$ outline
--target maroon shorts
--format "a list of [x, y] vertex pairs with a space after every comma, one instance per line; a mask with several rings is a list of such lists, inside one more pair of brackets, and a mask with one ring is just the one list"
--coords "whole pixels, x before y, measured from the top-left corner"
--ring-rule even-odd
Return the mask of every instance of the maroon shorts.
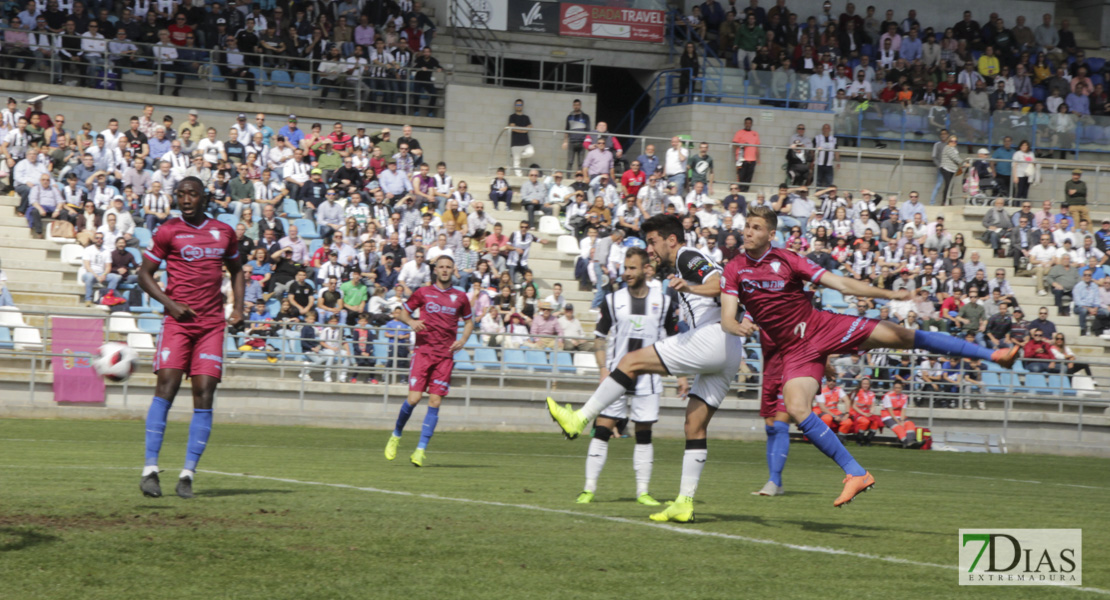
[[439, 357], [424, 353], [416, 352], [413, 357], [410, 370], [409, 387], [410, 391], [424, 392], [441, 397], [446, 397], [449, 391], [450, 379], [454, 364], [453, 358], [447, 357]]
[[785, 413], [786, 409], [783, 397], [783, 362], [781, 353], [777, 351], [769, 354], [765, 352], [763, 356], [763, 368], [761, 398], [759, 415], [764, 418], [773, 418], [778, 413]]
[[190, 376], [205, 375], [214, 377], [218, 379], [222, 379], [224, 335], [226, 325], [224, 321], [200, 323], [181, 323], [168, 318], [163, 320], [163, 328], [158, 340], [152, 368], [155, 373], [164, 368], [181, 370]]
[[796, 333], [801, 339], [788, 349], [780, 349], [783, 363], [783, 382], [802, 377], [810, 377], [821, 383], [824, 376], [826, 362], [829, 355], [846, 353], [858, 350], [860, 345], [869, 338], [880, 321], [860, 316], [858, 317], [821, 311], [816, 311], [807, 322], [799, 323]]

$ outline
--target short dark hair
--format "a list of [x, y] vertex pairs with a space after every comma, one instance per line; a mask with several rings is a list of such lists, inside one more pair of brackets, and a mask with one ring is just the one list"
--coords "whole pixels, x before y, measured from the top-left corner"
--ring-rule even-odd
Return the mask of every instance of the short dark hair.
[[649, 256], [646, 250], [641, 248], [635, 247], [631, 247], [626, 250], [625, 257], [626, 260], [631, 257], [639, 257], [642, 264], [647, 264], [650, 260]]
[[680, 219], [674, 215], [660, 214], [647, 219], [642, 226], [642, 231], [646, 239], [647, 235], [652, 232], [657, 232], [664, 240], [672, 235], [676, 237], [676, 241], [680, 243], [684, 242], [685, 238], [685, 232]]

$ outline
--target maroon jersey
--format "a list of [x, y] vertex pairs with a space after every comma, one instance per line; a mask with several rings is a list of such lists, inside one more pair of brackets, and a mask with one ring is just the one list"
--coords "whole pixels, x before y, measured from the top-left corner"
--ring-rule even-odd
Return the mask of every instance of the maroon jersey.
[[793, 331], [800, 323], [807, 322], [816, 311], [804, 289], [804, 282], [809, 281], [817, 283], [826, 270], [809, 259], [783, 249], [770, 248], [762, 257], [755, 259], [743, 251], [726, 266], [724, 275], [721, 279], [722, 292], [738, 297], [746, 312], [746, 316], [756, 323], [767, 336], [781, 349], [789, 348], [792, 341], [802, 338]]
[[234, 230], [229, 225], [208, 218], [198, 228], [179, 218], [173, 218], [161, 225], [154, 236], [151, 246], [144, 254], [152, 260], [159, 262], [166, 261], [168, 278], [167, 295], [174, 301], [189, 306], [197, 314], [197, 321], [223, 321], [225, 298], [221, 291], [222, 277], [222, 266], [225, 260], [239, 260], [238, 245]]
[[445, 358], [452, 358], [451, 346], [457, 339], [458, 320], [468, 320], [472, 318], [470, 302], [466, 294], [454, 288], [442, 289], [433, 283], [417, 289], [403, 305], [406, 311], [411, 314], [420, 309], [420, 318], [425, 324], [425, 330], [417, 333], [415, 351]]

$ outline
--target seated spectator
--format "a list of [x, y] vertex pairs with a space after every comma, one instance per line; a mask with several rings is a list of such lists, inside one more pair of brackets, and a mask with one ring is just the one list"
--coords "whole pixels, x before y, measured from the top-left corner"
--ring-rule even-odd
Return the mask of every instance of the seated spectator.
[[1030, 373], [1056, 372], [1059, 366], [1047, 340], [1039, 329], [1030, 329], [1030, 339], [1024, 344], [1023, 365]]

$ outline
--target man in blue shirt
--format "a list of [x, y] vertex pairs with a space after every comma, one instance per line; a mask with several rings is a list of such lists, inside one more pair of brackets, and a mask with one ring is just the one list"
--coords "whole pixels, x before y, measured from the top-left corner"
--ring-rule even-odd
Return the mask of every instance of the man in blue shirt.
[[263, 146], [270, 146], [272, 137], [275, 133], [271, 127], [265, 124], [265, 115], [262, 113], [258, 113], [255, 118], [256, 120], [255, 126], [263, 135]]
[[292, 147], [296, 148], [300, 147], [300, 143], [305, 137], [304, 131], [299, 129], [297, 126], [298, 121], [296, 115], [289, 115], [288, 125], [281, 128], [281, 129], [278, 133], [286, 138]]
[[382, 262], [375, 271], [376, 277], [376, 283], [388, 290], [392, 290], [396, 286], [400, 270], [395, 264], [395, 258], [393, 253], [385, 253], [382, 258]]
[[1074, 286], [1071, 293], [1075, 303], [1075, 311], [1078, 316], [1081, 335], [1087, 335], [1087, 327], [1088, 317], [1107, 316], [1110, 312], [1107, 307], [1102, 306], [1100, 302], [1100, 288], [1093, 280], [1093, 269], [1087, 268], [1083, 272], [1082, 280]]
[[653, 144], [648, 144], [645, 148], [645, 152], [637, 157], [637, 160], [641, 163], [641, 167], [644, 172], [650, 174], [655, 172], [659, 167], [660, 171], [660, 176], [662, 176], [662, 166], [658, 157], [655, 153], [655, 148]]
[[922, 58], [922, 43], [918, 36], [918, 31], [915, 29], [911, 29], [907, 37], [903, 37], [899, 53], [900, 58], [905, 59], [910, 65], [916, 60]]
[[379, 184], [381, 189], [385, 195], [386, 202], [391, 206], [396, 206], [399, 201], [409, 195], [413, 188], [410, 180], [403, 173], [398, 170], [397, 161], [390, 159], [387, 164], [387, 168], [379, 174]]
[[995, 150], [990, 156], [995, 160], [994, 166], [998, 182], [1001, 187], [1002, 195], [1009, 197], [1010, 193], [1012, 174], [1012, 163], [1010, 162], [1016, 150], [1012, 146], [1013, 139], [1009, 136], [1005, 136], [1002, 141], [1003, 145]]
[[390, 351], [391, 361], [391, 367], [395, 369], [408, 369], [408, 359], [409, 353], [411, 328], [400, 320], [402, 308], [399, 306], [393, 309], [392, 318], [385, 326], [382, 336], [391, 343]]

